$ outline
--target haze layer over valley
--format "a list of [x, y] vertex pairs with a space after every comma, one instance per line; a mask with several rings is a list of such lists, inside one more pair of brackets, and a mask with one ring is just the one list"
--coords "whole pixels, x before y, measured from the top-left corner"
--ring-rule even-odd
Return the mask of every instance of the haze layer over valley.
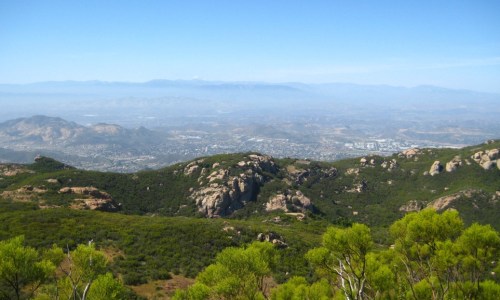
[[241, 82], [181, 81], [156, 80], [142, 83], [87, 81], [48, 82], [22, 85], [0, 85], [0, 100], [3, 106], [0, 115], [0, 161], [29, 162], [38, 154], [48, 155], [81, 168], [127, 172], [148, 168], [155, 168], [201, 156], [223, 153], [255, 151], [278, 157], [293, 157], [327, 161], [373, 153], [387, 155], [412, 147], [460, 147], [498, 138], [500, 127], [498, 102], [500, 95], [427, 86], [411, 88], [384, 86], [344, 84], [322, 84]]

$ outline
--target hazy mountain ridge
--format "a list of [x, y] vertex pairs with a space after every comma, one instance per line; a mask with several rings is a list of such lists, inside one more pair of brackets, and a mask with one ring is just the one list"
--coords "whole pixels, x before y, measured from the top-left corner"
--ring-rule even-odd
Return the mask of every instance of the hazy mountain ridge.
[[[55, 117], [37, 116], [6, 121], [0, 124], [0, 161], [29, 162], [38, 154], [49, 156], [81, 168], [108, 171], [130, 172], [150, 168], [155, 168], [205, 155], [236, 152], [257, 151], [277, 157], [297, 157], [329, 161], [366, 154], [390, 155], [413, 146], [430, 146], [435, 147], [452, 146], [457, 147], [499, 137], [495, 128], [500, 128], [498, 121], [470, 119], [457, 128], [456, 121], [440, 120], [440, 113], [431, 114], [437, 120], [429, 122], [416, 111], [407, 116], [396, 111], [386, 111], [381, 115], [373, 114], [368, 117], [353, 113], [328, 116], [309, 111], [297, 116], [282, 114], [277, 117], [262, 114], [249, 108], [245, 115], [238, 118], [232, 111], [201, 115], [195, 112], [181, 120], [171, 119], [170, 125], [157, 127], [153, 130], [140, 126], [132, 128], [114, 124], [95, 122], [85, 125]], [[143, 107], [150, 107], [147, 101], [135, 103]], [[189, 106], [198, 107], [198, 102], [190, 102]], [[390, 126], [386, 121], [391, 118], [395, 120]], [[136, 101], [129, 100], [131, 105]]]
[[62, 146], [67, 145], [115, 143], [124, 144], [131, 147], [145, 141], [153, 143], [160, 135], [143, 127], [136, 129], [128, 129], [115, 124], [98, 123], [89, 126], [85, 126], [56, 117], [50, 117], [38, 115], [28, 118], [21, 118], [0, 123], [0, 142], [5, 143], [21, 143], [26, 142], [41, 145], [45, 144]]

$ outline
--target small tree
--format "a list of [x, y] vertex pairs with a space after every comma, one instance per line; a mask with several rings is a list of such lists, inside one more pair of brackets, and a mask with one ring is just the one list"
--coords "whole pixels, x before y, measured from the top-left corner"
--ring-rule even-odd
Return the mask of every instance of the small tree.
[[6, 299], [27, 299], [32, 297], [37, 289], [45, 282], [50, 279], [56, 268], [57, 260], [55, 257], [53, 261], [44, 258], [33, 248], [24, 246], [24, 236], [20, 236], [4, 241], [0, 241], [0, 295]]
[[330, 285], [326, 279], [321, 280], [312, 284], [308, 284], [305, 278], [301, 277], [293, 277], [285, 283], [273, 289], [271, 296], [271, 300], [327, 300], [332, 299], [333, 293]]
[[88, 245], [78, 245], [74, 251], [68, 252], [67, 257], [69, 263], [68, 267], [62, 269], [71, 287], [71, 298], [75, 300], [79, 299], [83, 300], [87, 299], [87, 297], [89, 290], [97, 276], [105, 273], [106, 269], [107, 261], [103, 253], [95, 249], [95, 246], [90, 241]]
[[360, 224], [353, 224], [352, 227], [344, 229], [332, 227], [328, 228], [323, 237], [323, 247], [310, 250], [306, 255], [306, 257], [316, 269], [319, 275], [330, 279], [332, 283], [340, 289], [344, 295], [346, 299], [366, 299], [367, 277], [366, 278], [367, 265], [367, 255], [374, 245], [370, 234], [370, 230], [366, 225]]
[[52, 255], [62, 258], [66, 257], [66, 262], [60, 265], [60, 269], [64, 276], [54, 277], [54, 283], [43, 286], [42, 291], [38, 294], [36, 299], [43, 300], [47, 299], [94, 300], [123, 299], [126, 292], [125, 288], [121, 282], [115, 279], [111, 273], [106, 273], [107, 260], [103, 253], [95, 249], [94, 244], [90, 243], [87, 245], [79, 245], [74, 251], [69, 251], [65, 255], [61, 248], [55, 248], [51, 251]]
[[209, 266], [199, 274], [194, 285], [183, 291], [177, 291], [173, 299], [181, 300], [214, 299], [264, 299], [266, 287], [264, 282], [264, 278], [270, 275], [277, 258], [277, 253], [272, 244], [265, 242], [255, 242], [245, 249], [230, 247], [225, 249], [217, 255], [215, 263]]
[[483, 299], [498, 289], [497, 283], [485, 281], [491, 268], [491, 263], [498, 260], [500, 245], [500, 238], [498, 233], [489, 226], [474, 224], [464, 230], [463, 222], [456, 211], [447, 211], [441, 214], [431, 209], [426, 209], [420, 212], [409, 214], [392, 225], [390, 229], [395, 241], [394, 250], [402, 269], [401, 278], [405, 279], [407, 288], [407, 297], [415, 299], [445, 299], [449, 298], [464, 299]]

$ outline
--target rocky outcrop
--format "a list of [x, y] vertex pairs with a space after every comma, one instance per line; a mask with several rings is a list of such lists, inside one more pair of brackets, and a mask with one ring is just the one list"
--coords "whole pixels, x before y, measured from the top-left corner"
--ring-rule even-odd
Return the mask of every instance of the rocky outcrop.
[[59, 190], [59, 193], [64, 194], [74, 194], [84, 196], [84, 198], [75, 199], [70, 207], [74, 209], [92, 210], [96, 210], [112, 212], [120, 210], [121, 204], [115, 202], [109, 194], [98, 189], [94, 187], [64, 187]]
[[392, 159], [389, 161], [384, 161], [381, 163], [381, 167], [388, 170], [389, 171], [391, 171], [395, 169], [399, 166], [396, 160], [397, 159]]
[[307, 181], [312, 175], [317, 179], [322, 179], [336, 176], [338, 172], [336, 168], [331, 167], [327, 169], [320, 168], [322, 169], [313, 169], [309, 168], [305, 169], [300, 169], [288, 170], [289, 178], [293, 182], [298, 185], [300, 185]]
[[9, 199], [13, 201], [22, 202], [27, 202], [36, 200], [40, 200], [39, 195], [46, 193], [47, 189], [43, 186], [39, 186], [35, 187], [31, 185], [26, 185], [12, 191], [5, 191], [0, 194], [0, 196], [6, 199]]
[[28, 169], [23, 166], [12, 164], [0, 164], [0, 176], [4, 176], [9, 177], [15, 176], [19, 174], [26, 173], [36, 173], [33, 171]]
[[265, 206], [266, 211], [283, 210], [281, 211], [288, 212], [290, 211], [295, 212], [304, 212], [312, 207], [311, 200], [305, 196], [299, 191], [288, 190], [283, 193], [270, 197], [268, 201]]
[[498, 164], [498, 160], [500, 152], [500, 149], [489, 149], [491, 150], [486, 150], [477, 152], [472, 155], [471, 159], [477, 163], [483, 168], [486, 170], [488, 170], [492, 168], [496, 165], [500, 170], [500, 166]]
[[398, 154], [399, 157], [404, 158], [408, 158], [406, 159], [412, 158], [420, 154], [421, 152], [421, 150], [417, 148], [412, 148], [403, 151]]
[[73, 204], [70, 207], [70, 208], [82, 210], [97, 210], [101, 211], [114, 212], [120, 210], [120, 205], [115, 203], [110, 199], [87, 198], [85, 199], [75, 199]]
[[363, 167], [373, 167], [375, 164], [375, 159], [371, 158], [373, 159], [367, 159], [369, 158], [362, 157], [360, 160], [360, 166]]
[[[254, 154], [250, 154], [241, 161], [232, 166], [223, 167], [223, 163], [214, 163], [211, 167], [203, 168], [198, 178], [199, 188], [190, 190], [191, 193], [189, 197], [196, 203], [199, 212], [209, 218], [225, 216], [229, 215], [235, 211], [244, 207], [248, 202], [256, 199], [258, 189], [266, 180], [262, 172], [276, 173], [278, 170], [276, 164], [270, 156]], [[191, 175], [195, 173], [194, 168], [203, 162], [197, 161], [187, 165], [183, 172], [187, 175]]]
[[441, 161], [435, 161], [432, 165], [429, 170], [429, 174], [432, 176], [436, 175], [441, 173], [443, 169], [443, 167], [440, 162]]
[[270, 233], [260, 233], [258, 234], [256, 239], [261, 242], [265, 242], [263, 241], [269, 242], [273, 244], [279, 248], [285, 248], [289, 246], [284, 242], [284, 241], [282, 237], [278, 234], [273, 232], [268, 232]]
[[405, 204], [400, 207], [399, 210], [400, 211], [407, 213], [410, 212], [414, 212], [422, 210], [425, 206], [423, 202], [415, 200], [410, 200]]
[[111, 199], [111, 197], [108, 193], [100, 191], [100, 190], [94, 187], [64, 187], [59, 190], [59, 193], [64, 194], [73, 194], [86, 195], [98, 198], [105, 199]]
[[190, 196], [195, 202], [198, 207], [199, 211], [207, 217], [216, 217], [229, 215], [236, 210], [242, 208], [248, 201], [252, 201], [256, 196], [258, 186], [262, 184], [263, 178], [260, 174], [253, 173], [249, 174], [240, 174], [240, 176], [236, 176], [228, 177], [227, 172], [222, 172], [222, 174], [218, 173], [214, 176], [209, 177], [209, 182], [213, 182], [216, 179], [225, 180], [221, 183], [211, 183], [207, 186], [194, 190]]
[[463, 197], [470, 198], [472, 198], [473, 194], [477, 192], [476, 190], [464, 190], [466, 191], [462, 191], [449, 195], [438, 198], [428, 204], [427, 207], [431, 207], [438, 211], [441, 211], [448, 208], [452, 205], [452, 203], [459, 199]]
[[458, 168], [458, 167], [462, 166], [463, 163], [461, 158], [459, 157], [461, 156], [455, 156], [452, 160], [446, 163], [445, 170], [448, 172], [453, 172], [457, 170]]
[[184, 175], [189, 176], [193, 175], [194, 173], [200, 169], [200, 164], [204, 162], [204, 159], [199, 159], [188, 164], [184, 169]]
[[345, 173], [345, 175], [358, 175], [360, 170], [358, 169], [360, 168], [348, 168]]
[[360, 182], [354, 183], [352, 187], [350, 189], [346, 189], [346, 192], [351, 193], [361, 193], [367, 190], [368, 186], [366, 181], [364, 180], [363, 180]]

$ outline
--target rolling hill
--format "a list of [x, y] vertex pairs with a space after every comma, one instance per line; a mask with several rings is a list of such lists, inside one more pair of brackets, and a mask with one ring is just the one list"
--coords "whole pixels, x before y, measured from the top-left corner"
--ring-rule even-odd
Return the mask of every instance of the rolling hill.
[[109, 268], [140, 295], [160, 298], [170, 296], [175, 288], [192, 281], [185, 277], [193, 277], [214, 260], [216, 254], [226, 247], [243, 245], [257, 239], [273, 241], [281, 251], [281, 260], [272, 277], [280, 283], [295, 275], [313, 277], [304, 255], [307, 250], [319, 245], [324, 231], [330, 225], [345, 226], [357, 221], [371, 226], [374, 240], [383, 248], [391, 243], [386, 227], [407, 213], [431, 206], [439, 211], [456, 209], [467, 224], [478, 222], [499, 229], [500, 169], [498, 163], [500, 141], [490, 141], [484, 144], [460, 149], [409, 149], [390, 157], [368, 156], [329, 163], [295, 159], [277, 159], [258, 153], [244, 153], [209, 156], [157, 170], [126, 174], [80, 170], [47, 157], [37, 157], [33, 164], [0, 164], [0, 240], [23, 234], [28, 245], [45, 248], [54, 243], [71, 249], [78, 244], [93, 240], [108, 255], [111, 262]]
[[500, 186], [500, 169], [496, 163], [500, 141], [491, 141], [485, 144], [459, 149], [410, 149], [389, 157], [369, 156], [330, 163], [293, 159], [277, 159], [257, 153], [226, 154], [206, 157], [156, 170], [125, 174], [78, 170], [41, 156], [31, 165], [2, 164], [1, 168], [0, 195], [7, 201], [27, 201], [40, 207], [70, 207], [89, 209], [107, 210], [107, 204], [126, 214], [244, 218], [277, 212], [313, 215], [334, 222], [345, 220], [366, 223], [373, 226], [386, 226], [408, 212], [432, 206], [440, 210], [452, 208], [460, 211], [468, 222], [476, 221], [487, 222], [499, 229], [500, 224], [496, 215]]

